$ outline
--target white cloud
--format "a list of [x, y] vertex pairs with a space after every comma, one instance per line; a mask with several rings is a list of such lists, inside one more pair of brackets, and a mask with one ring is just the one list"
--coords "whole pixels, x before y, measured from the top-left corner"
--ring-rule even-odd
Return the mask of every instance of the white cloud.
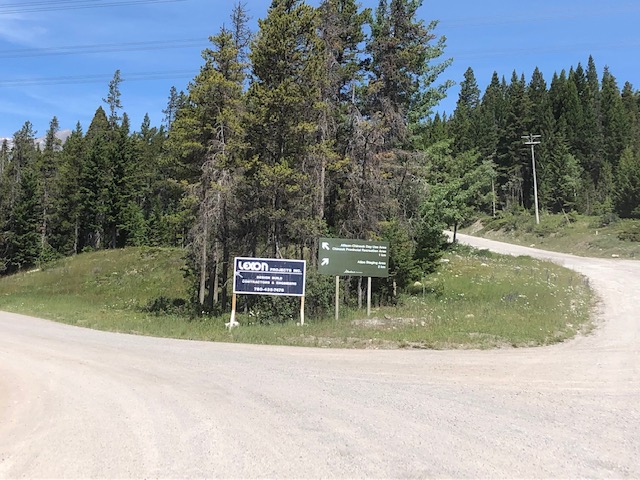
[[21, 15], [0, 15], [0, 39], [11, 43], [28, 47], [35, 47], [40, 45], [47, 32], [46, 28], [34, 22], [34, 17], [25, 17]]

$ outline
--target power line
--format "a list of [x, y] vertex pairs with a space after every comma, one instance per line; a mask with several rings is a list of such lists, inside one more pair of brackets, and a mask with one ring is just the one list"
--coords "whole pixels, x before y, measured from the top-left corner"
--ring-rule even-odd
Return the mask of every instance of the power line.
[[[29, 77], [20, 79], [4, 80], [0, 80], [0, 88], [5, 87], [49, 85], [84, 84], [109, 82], [113, 77], [113, 73], [109, 74], [75, 75], [51, 77]], [[125, 82], [192, 78], [195, 72], [191, 70], [174, 70], [170, 71], [144, 72], [122, 74], [122, 81]]]
[[505, 25], [510, 25], [518, 23], [537, 23], [545, 21], [562, 21], [583, 18], [612, 16], [619, 15], [624, 15], [640, 11], [640, 6], [636, 5], [629, 5], [629, 6], [618, 8], [610, 8], [606, 7], [593, 9], [586, 9], [579, 11], [574, 10], [550, 11], [543, 13], [524, 15], [485, 17], [449, 21], [445, 19], [439, 21], [439, 28], [445, 27], [450, 28], [460, 28]]
[[[70, 45], [54, 47], [0, 50], [0, 58], [18, 58], [48, 56], [81, 55], [100, 53], [114, 53], [138, 51], [147, 51], [188, 48], [196, 47], [205, 48], [209, 45], [206, 40], [191, 38], [189, 39], [157, 40], [138, 42], [131, 42], [79, 45]], [[455, 52], [454, 58], [482, 58], [497, 57], [516, 54], [521, 55], [536, 55], [588, 50], [589, 52], [607, 50], [614, 50], [640, 48], [640, 42], [632, 41], [606, 44], [594, 43], [590, 44], [584, 43], [557, 45], [545, 48], [537, 47], [534, 51], [530, 48], [513, 48], [497, 50], [472, 50]]]
[[537, 47], [534, 49], [530, 47], [504, 49], [500, 50], [465, 51], [461, 51], [455, 54], [454, 58], [464, 57], [465, 58], [482, 58], [497, 57], [517, 54], [521, 56], [525, 55], [538, 56], [545, 54], [562, 53], [572, 51], [586, 51], [591, 52], [595, 51], [610, 50], [633, 49], [640, 48], [640, 41], [634, 42], [622, 42], [607, 44], [572, 44], [558, 45], [547, 47]]
[[12, 3], [6, 4], [0, 6], [0, 15], [4, 15], [47, 11], [70, 10], [99, 8], [125, 6], [149, 4], [173, 3], [187, 1], [185, 0], [110, 0], [106, 2], [99, 2], [87, 0], [58, 0], [56, 1], [44, 1]]
[[0, 50], [0, 58], [18, 58], [42, 56], [79, 55], [97, 53], [116, 53], [130, 51], [140, 51], [174, 49], [197, 47], [206, 47], [206, 42], [202, 39], [177, 39], [175, 40], [162, 40], [139, 42], [132, 42], [105, 44], [77, 45], [72, 45], [55, 47], [22, 49]]

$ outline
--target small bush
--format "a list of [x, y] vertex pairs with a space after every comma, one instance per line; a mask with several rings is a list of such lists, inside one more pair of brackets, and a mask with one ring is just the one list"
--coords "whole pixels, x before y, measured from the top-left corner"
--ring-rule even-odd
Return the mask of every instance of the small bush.
[[591, 226], [595, 228], [602, 228], [608, 226], [613, 225], [619, 222], [621, 218], [617, 214], [612, 212], [608, 212], [598, 217], [597, 219]]
[[144, 310], [157, 315], [178, 314], [185, 314], [187, 310], [187, 301], [181, 298], [172, 298], [161, 296], [150, 301]]
[[313, 317], [321, 317], [334, 308], [335, 300], [335, 278], [331, 276], [321, 275], [314, 271], [307, 272], [305, 295], [305, 305], [306, 315]]
[[618, 238], [623, 241], [632, 242], [640, 242], [640, 223], [632, 223], [625, 226], [622, 231], [618, 233]]
[[300, 297], [260, 296], [252, 295], [246, 297], [249, 304], [248, 309], [249, 323], [262, 325], [281, 324], [291, 321], [299, 317], [300, 305]]

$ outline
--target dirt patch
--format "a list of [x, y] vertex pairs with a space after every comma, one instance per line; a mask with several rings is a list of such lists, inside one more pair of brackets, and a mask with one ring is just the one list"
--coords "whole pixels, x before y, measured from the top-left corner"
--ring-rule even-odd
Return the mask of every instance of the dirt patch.
[[367, 339], [355, 337], [346, 337], [342, 338], [336, 337], [321, 336], [305, 335], [305, 336], [285, 338], [286, 342], [291, 345], [306, 346], [320, 348], [349, 348], [360, 349], [383, 350], [396, 350], [403, 346], [400, 342], [380, 339]]
[[396, 317], [385, 316], [381, 318], [375, 317], [354, 320], [350, 323], [354, 326], [387, 329], [396, 327], [420, 325], [421, 326], [425, 326], [427, 321], [414, 318]]

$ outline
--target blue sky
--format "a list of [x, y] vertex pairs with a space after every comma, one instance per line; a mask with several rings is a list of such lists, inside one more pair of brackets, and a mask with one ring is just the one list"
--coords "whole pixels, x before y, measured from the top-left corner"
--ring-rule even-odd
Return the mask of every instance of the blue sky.
[[[133, 130], [138, 129], [146, 112], [154, 126], [160, 126], [171, 86], [184, 90], [202, 63], [200, 51], [208, 45], [208, 37], [217, 33], [224, 23], [228, 24], [233, 1], [209, 0], [12, 0], [0, 2], [0, 137], [10, 137], [29, 120], [39, 136], [44, 135], [53, 116], [57, 116], [62, 129], [73, 129], [79, 120], [85, 132], [96, 109], [102, 105], [115, 70], [119, 69], [123, 78], [121, 89], [123, 109], [130, 116]], [[419, 16], [426, 21], [440, 20], [436, 33], [447, 38], [446, 56], [455, 60], [442, 77], [460, 82], [466, 69], [472, 67], [482, 91], [495, 71], [509, 80], [512, 72], [523, 73], [528, 81], [535, 67], [539, 67], [549, 85], [554, 72], [582, 63], [584, 67], [592, 54], [600, 75], [606, 65], [621, 87], [627, 80], [640, 90], [640, 2], [636, 0], [540, 0], [526, 3], [509, 0], [424, 0]], [[244, 0], [254, 23], [266, 14], [270, 0]], [[437, 109], [451, 114], [459, 94], [455, 86]], [[378, 0], [361, 0], [363, 7], [375, 7]]]

